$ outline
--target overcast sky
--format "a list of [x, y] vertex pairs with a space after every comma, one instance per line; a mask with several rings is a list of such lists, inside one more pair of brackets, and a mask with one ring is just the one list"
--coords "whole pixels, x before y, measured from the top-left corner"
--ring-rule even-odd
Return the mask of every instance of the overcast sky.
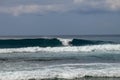
[[99, 34], [120, 34], [120, 0], [0, 0], [0, 35], [80, 35]]

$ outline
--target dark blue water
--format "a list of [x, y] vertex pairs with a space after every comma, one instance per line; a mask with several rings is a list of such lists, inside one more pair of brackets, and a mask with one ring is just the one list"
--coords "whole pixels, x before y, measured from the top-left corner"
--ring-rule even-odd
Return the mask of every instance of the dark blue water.
[[63, 79], [68, 79], [77, 80], [75, 79], [84, 80], [119, 80], [120, 74], [120, 37], [119, 35], [116, 35], [112, 36], [49, 36], [43, 38], [43, 35], [42, 37], [36, 36], [38, 37], [1, 37], [0, 44], [0, 79], [3, 80], [25, 80], [34, 79], [38, 80], [43, 79], [60, 79], [65, 80]]

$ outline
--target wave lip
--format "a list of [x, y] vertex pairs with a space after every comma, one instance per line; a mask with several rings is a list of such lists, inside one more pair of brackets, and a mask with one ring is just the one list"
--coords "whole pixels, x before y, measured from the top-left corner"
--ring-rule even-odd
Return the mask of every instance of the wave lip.
[[37, 38], [33, 39], [1, 39], [0, 42], [0, 48], [15, 48], [30, 47], [37, 47], [35, 46], [42, 47], [54, 47], [69, 46], [78, 46], [91, 45], [106, 44], [115, 44], [113, 42], [107, 41], [99, 41], [91, 40], [77, 39], [70, 39], [56, 38]]

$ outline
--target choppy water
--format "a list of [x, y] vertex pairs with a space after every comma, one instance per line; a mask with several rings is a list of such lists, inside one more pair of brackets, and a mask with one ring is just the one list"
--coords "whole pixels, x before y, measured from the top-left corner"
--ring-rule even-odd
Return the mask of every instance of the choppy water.
[[25, 80], [34, 79], [38, 80], [43, 79], [52, 79], [59, 80], [57, 79], [63, 80], [67, 79], [78, 80], [119, 80], [120, 74], [120, 36], [86, 36], [88, 37], [83, 36], [81, 37], [73, 37], [75, 38], [70, 37], [64, 38], [59, 38], [61, 37], [54, 38], [48, 37], [50, 38], [41, 38], [43, 37], [37, 38], [23, 38], [17, 39], [19, 38], [5, 39], [1, 39], [0, 42], [0, 80]]

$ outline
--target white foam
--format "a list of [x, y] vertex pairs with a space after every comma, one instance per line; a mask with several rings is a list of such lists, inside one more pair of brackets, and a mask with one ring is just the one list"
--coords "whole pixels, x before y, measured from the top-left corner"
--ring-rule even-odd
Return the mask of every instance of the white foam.
[[58, 39], [61, 41], [64, 46], [69, 46], [69, 42], [73, 40], [71, 39], [69, 39], [57, 38]]
[[79, 78], [87, 76], [100, 77], [120, 77], [120, 65], [118, 64], [110, 63], [112, 64], [108, 63], [110, 64], [104, 63], [95, 63], [97, 64], [93, 63], [95, 64], [75, 64], [75, 65], [73, 64], [69, 65], [71, 64], [66, 64], [61, 66], [61, 65], [50, 66], [42, 68], [37, 70], [25, 71], [14, 71], [0, 72], [0, 79], [3, 80], [27, 80], [33, 78], [38, 79], [53, 78], [57, 77], [58, 78], [63, 78], [68, 79]]
[[12, 48], [4, 49], [0, 49], [0, 53], [24, 53], [22, 52], [26, 53], [39, 52], [86, 52], [101, 51], [107, 52], [112, 51], [120, 51], [120, 44], [106, 44], [102, 45], [95, 45], [81, 46], [73, 46], [59, 47], [44, 47], [46, 48], [40, 47], [33, 47], [19, 48]]

